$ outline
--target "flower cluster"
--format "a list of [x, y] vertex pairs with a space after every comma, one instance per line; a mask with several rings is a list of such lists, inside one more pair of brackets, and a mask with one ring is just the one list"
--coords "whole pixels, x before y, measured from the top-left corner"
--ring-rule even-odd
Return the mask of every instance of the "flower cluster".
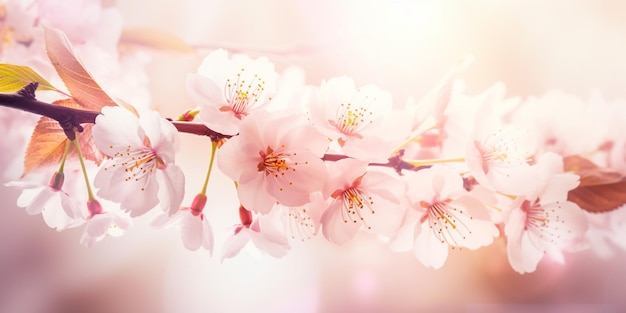
[[[213, 253], [216, 204], [205, 194], [215, 158], [217, 168], [234, 183], [239, 205], [229, 208], [240, 220], [227, 230], [228, 238], [221, 245], [223, 259], [234, 257], [248, 244], [272, 256], [283, 257], [293, 245], [319, 235], [334, 245], [342, 245], [361, 235], [386, 243], [393, 252], [411, 251], [424, 266], [440, 269], [453, 249], [477, 250], [498, 241], [506, 242], [506, 255], [513, 269], [520, 273], [532, 272], [547, 254], [563, 260], [564, 254], [596, 246], [596, 242], [616, 241], [621, 248], [626, 244], [616, 239], [626, 228], [626, 224], [618, 222], [626, 200], [615, 199], [596, 209], [586, 187], [593, 186], [596, 193], [623, 193], [626, 182], [626, 136], [623, 104], [602, 101], [598, 96], [587, 102], [565, 93], [550, 92], [540, 98], [507, 98], [503, 85], [497, 84], [479, 95], [468, 95], [456, 75], [463, 67], [456, 67], [421, 103], [405, 103], [375, 85], [358, 86], [351, 77], [333, 77], [311, 86], [286, 83], [268, 59], [236, 55], [220, 49], [208, 54], [196, 73], [189, 73], [186, 87], [197, 108], [182, 115], [179, 123], [186, 124], [195, 118], [213, 133], [207, 141], [213, 148], [205, 184], [189, 206], [183, 206], [186, 190], [184, 173], [175, 161], [179, 148], [179, 132], [175, 124], [155, 111], [124, 106], [103, 106], [91, 131], [92, 147], [106, 158], [98, 165], [89, 162], [79, 170], [66, 156], [73, 151], [69, 140], [58, 171], [45, 167], [21, 179], [6, 184], [23, 190], [17, 204], [31, 214], [42, 214], [48, 225], [59, 230], [86, 224], [82, 242], [88, 246], [108, 236], [119, 236], [138, 218], [151, 215], [155, 227], [179, 226], [184, 246], [191, 250], [205, 249]], [[82, 165], [81, 145], [74, 141], [74, 147]], [[85, 177], [88, 192], [79, 182]]]

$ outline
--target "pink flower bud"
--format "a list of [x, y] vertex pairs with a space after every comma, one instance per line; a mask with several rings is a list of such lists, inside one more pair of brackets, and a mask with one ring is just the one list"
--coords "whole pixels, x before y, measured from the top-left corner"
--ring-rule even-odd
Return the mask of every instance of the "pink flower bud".
[[197, 216], [201, 214], [205, 206], [207, 199], [206, 195], [204, 194], [198, 194], [194, 199], [191, 206], [190, 207], [191, 213], [193, 216]]
[[240, 204], [239, 211], [240, 218], [241, 222], [241, 226], [242, 225], [247, 228], [251, 225], [253, 221], [251, 212], [246, 209], [242, 206]]
[[87, 203], [88, 210], [90, 214], [90, 218], [91, 218], [98, 214], [101, 214], [103, 210], [101, 204], [95, 199], [91, 199], [93, 200], [89, 200]]
[[49, 187], [57, 191], [60, 191], [62, 188], [64, 181], [64, 173], [55, 172], [53, 176], [51, 178], [49, 182]]
[[196, 109], [190, 109], [186, 111], [181, 115], [177, 117], [177, 121], [183, 121], [190, 122], [194, 120], [196, 116], [200, 113], [200, 111], [197, 107]]

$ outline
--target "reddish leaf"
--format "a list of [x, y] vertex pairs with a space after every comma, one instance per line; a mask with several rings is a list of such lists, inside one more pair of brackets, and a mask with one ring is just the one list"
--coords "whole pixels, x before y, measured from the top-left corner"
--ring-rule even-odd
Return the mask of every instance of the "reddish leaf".
[[99, 166], [104, 159], [104, 155], [96, 146], [93, 140], [92, 129], [95, 124], [88, 124], [84, 125], [84, 129], [82, 133], [78, 137], [79, 142], [83, 155], [86, 160], [90, 160], [94, 162]]
[[589, 212], [596, 213], [607, 212], [617, 208], [626, 203], [626, 178], [619, 173], [610, 171], [599, 167], [589, 160], [579, 156], [569, 156], [564, 159], [564, 167], [566, 171], [572, 171], [580, 176], [580, 185], [575, 189], [569, 192], [568, 196], [568, 200], [576, 203], [583, 209]]
[[[43, 167], [59, 165], [63, 155], [66, 143], [68, 139], [58, 122], [47, 117], [41, 117], [34, 130], [25, 155], [23, 176], [35, 169]], [[78, 135], [78, 141], [85, 159], [93, 161], [99, 165], [105, 156], [98, 150], [93, 141], [92, 130], [93, 124], [84, 125], [84, 131]], [[75, 108], [80, 108], [80, 105], [76, 103], [73, 99], [56, 100], [53, 104], [66, 107]], [[76, 153], [72, 146], [68, 158], [77, 157]]]
[[58, 122], [47, 117], [41, 117], [34, 130], [28, 145], [24, 161], [24, 169], [23, 176], [37, 168], [55, 165], [59, 165], [63, 155], [67, 138]]
[[88, 110], [99, 111], [105, 106], [116, 106], [115, 101], [108, 96], [85, 69], [75, 54], [69, 41], [65, 35], [60, 31], [44, 28], [44, 33], [47, 52], [48, 56], [73, 98], [83, 108]]

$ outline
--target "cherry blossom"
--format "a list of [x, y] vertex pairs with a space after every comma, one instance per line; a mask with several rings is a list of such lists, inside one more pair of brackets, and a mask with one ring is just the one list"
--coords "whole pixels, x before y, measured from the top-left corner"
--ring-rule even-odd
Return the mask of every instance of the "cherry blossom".
[[50, 179], [49, 184], [41, 184], [30, 181], [23, 180], [10, 182], [4, 185], [11, 187], [15, 187], [22, 190], [17, 202], [17, 206], [25, 208], [27, 213], [31, 215], [42, 214], [47, 225], [60, 231], [69, 228], [81, 225], [84, 221], [84, 215], [81, 210], [78, 201], [62, 189], [65, 179], [65, 175], [61, 173], [55, 172]]
[[322, 189], [326, 175], [326, 169], [321, 158], [327, 148], [328, 142], [312, 127], [305, 124], [304, 120], [292, 115], [279, 116], [277, 112], [272, 114], [264, 111], [259, 111], [250, 115], [241, 123], [239, 136], [232, 138], [222, 146], [218, 152], [217, 161], [220, 169], [232, 179], [238, 182], [238, 194], [242, 205], [251, 211], [263, 213], [268, 213], [277, 202], [287, 206], [299, 206], [310, 202], [310, 194]]
[[235, 225], [231, 236], [225, 240], [222, 255], [222, 260], [234, 257], [250, 242], [259, 250], [274, 257], [280, 257], [285, 256], [290, 248], [287, 238], [282, 231], [281, 214], [280, 210], [272, 210], [269, 214], [263, 215], [257, 215], [255, 219], [251, 212], [240, 205], [239, 212], [241, 224]]
[[410, 124], [408, 116], [398, 114], [392, 110], [392, 98], [390, 94], [373, 85], [367, 85], [356, 89], [353, 79], [346, 77], [336, 77], [322, 83], [318, 90], [310, 95], [308, 102], [311, 118], [311, 123], [330, 139], [336, 142], [347, 156], [366, 161], [379, 162], [385, 162], [391, 155], [394, 148], [409, 132]]
[[603, 213], [592, 213], [584, 212], [589, 223], [589, 227], [574, 249], [579, 251], [589, 249], [593, 250], [599, 257], [607, 259], [615, 255], [615, 247], [626, 251], [626, 204], [612, 211]]
[[321, 225], [321, 219], [323, 211], [328, 205], [328, 203], [323, 197], [320, 191], [311, 195], [311, 202], [302, 206], [290, 207], [278, 204], [271, 210], [277, 210], [282, 212], [281, 218], [285, 230], [284, 232], [286, 236], [293, 240], [297, 240], [304, 241], [310, 239], [316, 235]]
[[[55, 66], [47, 60], [44, 27], [60, 32], [81, 62], [107, 94], [118, 103], [132, 103], [132, 107], [104, 107], [101, 112], [80, 112], [47, 103], [69, 95], [64, 92], [38, 92], [35, 103], [33, 93], [3, 94], [0, 104], [27, 112], [0, 110], [0, 131], [6, 138], [0, 144], [3, 179], [16, 179], [22, 169], [20, 156], [38, 118], [31, 112], [58, 120], [65, 130], [82, 131], [71, 114], [80, 115], [81, 124], [94, 122], [92, 142], [107, 158], [100, 166], [84, 161], [76, 143], [72, 152], [68, 145], [58, 172], [43, 167], [5, 186], [22, 189], [16, 204], [31, 215], [42, 214], [46, 225], [59, 230], [85, 225], [81, 243], [90, 246], [108, 236], [121, 236], [137, 218], [158, 207], [154, 227], [178, 226], [185, 249], [214, 251], [213, 219], [205, 212], [208, 184], [216, 152], [219, 170], [235, 183], [221, 185], [238, 195], [231, 209], [238, 209], [240, 222], [229, 230], [221, 252], [221, 260], [234, 257], [249, 247], [278, 258], [287, 254], [295, 241], [303, 242], [317, 235], [321, 228], [323, 239], [340, 246], [358, 235], [371, 236], [388, 244], [392, 251], [411, 251], [425, 267], [442, 268], [452, 248], [475, 250], [490, 244], [501, 234], [511, 268], [520, 273], [533, 272], [545, 255], [564, 262], [565, 253], [590, 249], [606, 258], [615, 247], [626, 250], [626, 206], [613, 199], [606, 199], [616, 210], [593, 215], [577, 206], [581, 194], [593, 189], [619, 193], [626, 167], [625, 106], [623, 100], [605, 101], [596, 92], [589, 100], [559, 91], [549, 91], [538, 97], [505, 97], [505, 86], [500, 82], [477, 94], [468, 94], [457, 74], [467, 66], [467, 59], [454, 66], [418, 104], [408, 101], [401, 111], [391, 94], [372, 84], [357, 85], [353, 79], [343, 75], [325, 80], [316, 86], [307, 85], [304, 70], [280, 62], [281, 76], [269, 60], [217, 49], [206, 56], [195, 73], [187, 75], [186, 89], [197, 108], [188, 110], [175, 121], [164, 119], [156, 112], [145, 110], [150, 105], [145, 66], [151, 55], [133, 45], [132, 32], [124, 33], [120, 13], [105, 0], [70, 0], [60, 4], [52, 0], [29, 0], [0, 3], [0, 62], [30, 67], [55, 86], [82, 86], [83, 80], [68, 81], [73, 66]], [[185, 195], [185, 176], [175, 161], [179, 146], [178, 131], [211, 137], [204, 142], [214, 145], [204, 187], [189, 206], [180, 206]], [[563, 157], [571, 155], [597, 164], [616, 184], [580, 189], [578, 175], [564, 172]], [[66, 140], [60, 133], [43, 140], [41, 150], [27, 153], [27, 163], [47, 166], [59, 157], [58, 143]], [[5, 92], [34, 78], [10, 66], [0, 65], [7, 75], [0, 79]], [[174, 38], [153, 42], [147, 37], [146, 46], [181, 45], [184, 50], [195, 50]], [[590, 185], [584, 169], [568, 166]], [[305, 51], [297, 47], [272, 54], [276, 56]], [[78, 154], [83, 173], [71, 167]], [[87, 127], [80, 140], [89, 141]], [[266, 49], [247, 47], [256, 53]], [[202, 124], [191, 123], [197, 115]]]
[[211, 129], [224, 134], [233, 135], [238, 133], [241, 121], [252, 112], [264, 107], [273, 98], [276, 88], [277, 74], [274, 69], [274, 65], [264, 58], [253, 60], [245, 55], [235, 55], [229, 58], [227, 50], [219, 49], [209, 54], [204, 60], [198, 69], [197, 74], [189, 74], [187, 81], [187, 89], [190, 96], [202, 108], [199, 116]]
[[391, 244], [392, 249], [397, 250], [413, 249], [416, 256], [420, 262], [426, 266], [437, 269], [442, 267], [448, 255], [449, 248], [467, 248], [473, 250], [491, 244], [499, 234], [497, 227], [490, 221], [487, 209], [481, 201], [465, 190], [462, 177], [453, 171], [442, 165], [436, 165], [430, 168], [408, 175], [408, 195], [410, 207], [405, 216], [402, 228]]
[[178, 212], [173, 215], [165, 213], [158, 217], [151, 224], [156, 227], [167, 227], [177, 223], [180, 225], [181, 235], [184, 246], [191, 251], [197, 250], [201, 247], [205, 249], [211, 253], [213, 249], [214, 240], [211, 226], [207, 218], [202, 212], [206, 203], [207, 197], [203, 194], [197, 194], [190, 207], [182, 207]]
[[85, 246], [90, 247], [94, 244], [102, 240], [108, 236], [115, 237], [120, 237], [132, 224], [132, 219], [124, 214], [111, 211], [104, 211], [101, 204], [98, 200], [90, 200], [87, 204], [90, 214], [87, 219], [87, 223], [80, 241]]
[[562, 157], [553, 153], [545, 153], [538, 160], [533, 170], [539, 173], [537, 181], [533, 185], [535, 189], [525, 195], [519, 197], [514, 201], [513, 206], [505, 215], [505, 233], [507, 237], [507, 251], [509, 260], [514, 270], [520, 273], [531, 272], [535, 270], [537, 265], [546, 253], [557, 253], [584, 233], [588, 226], [586, 216], [578, 205], [567, 200], [567, 193], [579, 184], [577, 175], [570, 173], [563, 173], [563, 164]]
[[530, 97], [516, 108], [512, 115], [512, 121], [517, 124], [526, 125], [540, 144], [539, 147], [544, 151], [552, 151], [563, 155], [584, 154], [595, 150], [602, 144], [602, 139], [606, 134], [610, 123], [606, 123], [607, 119], [599, 113], [606, 110], [597, 110], [604, 105], [601, 100], [595, 101], [587, 101], [580, 97], [560, 91], [553, 90], [538, 97]]
[[102, 111], [102, 115], [98, 116], [93, 131], [94, 142], [101, 151], [111, 158], [104, 163], [94, 180], [94, 185], [99, 188], [98, 195], [106, 199], [120, 203], [123, 211], [129, 212], [132, 217], [142, 215], [159, 204], [163, 210], [172, 214], [178, 209], [184, 195], [184, 175], [178, 166], [174, 163], [176, 151], [178, 147], [178, 134], [176, 130], [169, 122], [162, 118], [155, 112], [145, 112], [139, 117], [120, 107], [105, 107]]
[[[607, 133], [605, 133], [605, 137], [602, 143], [608, 151], [605, 162], [601, 162], [602, 160], [593, 161], [600, 165], [603, 165], [623, 174], [626, 175], [626, 125], [620, 117], [626, 116], [626, 102], [623, 100], [616, 100], [604, 104], [605, 109], [602, 123], [606, 124]], [[597, 105], [601, 105], [606, 101], [598, 101]], [[595, 142], [597, 147], [601, 142]], [[594, 131], [596, 134], [600, 131]]]
[[323, 234], [330, 241], [336, 244], [343, 244], [355, 236], [359, 229], [364, 228], [375, 233], [389, 237], [393, 235], [400, 225], [403, 214], [403, 208], [400, 195], [404, 193], [406, 187], [403, 182], [384, 172], [368, 169], [367, 163], [353, 159], [344, 159], [328, 165], [329, 171], [329, 176], [323, 192], [325, 198], [332, 198], [331, 203], [325, 211], [321, 219]]
[[0, 163], [3, 167], [0, 171], [0, 179], [4, 182], [13, 180], [17, 180], [22, 173], [24, 168], [23, 156], [26, 150], [29, 137], [32, 131], [32, 127], [36, 122], [38, 118], [34, 115], [22, 112], [5, 108], [0, 108], [0, 133], [2, 133], [4, 138], [0, 143], [0, 148], [3, 152], [0, 156]]
[[520, 194], [526, 192], [536, 178], [531, 175], [529, 159], [534, 153], [535, 147], [533, 139], [525, 129], [510, 125], [503, 126], [501, 120], [494, 112], [492, 106], [495, 95], [492, 95], [476, 113], [475, 131], [467, 145], [466, 162], [470, 172], [477, 182], [487, 188], [510, 194]]

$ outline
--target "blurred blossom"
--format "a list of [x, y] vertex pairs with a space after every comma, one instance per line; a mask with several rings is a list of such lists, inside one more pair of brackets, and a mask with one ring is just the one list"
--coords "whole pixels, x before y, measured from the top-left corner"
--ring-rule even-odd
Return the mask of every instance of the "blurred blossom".
[[[139, 108], [159, 108], [163, 116], [173, 116], [199, 105], [201, 123], [228, 134], [239, 134], [222, 145], [206, 196], [208, 209], [179, 206], [193, 195], [183, 193], [182, 186], [199, 180], [208, 159], [208, 138], [176, 134], [170, 124], [153, 111], [149, 122], [138, 122], [135, 116], [111, 114], [104, 134], [94, 127], [97, 146], [105, 153], [117, 147], [103, 167], [87, 163], [89, 179], [97, 177], [96, 192], [124, 205], [98, 198], [88, 201], [80, 171], [68, 168], [63, 189], [49, 189], [49, 176], [20, 178], [24, 149], [38, 116], [0, 107], [0, 174], [4, 182], [20, 180], [25, 193], [1, 186], [0, 269], [0, 312], [420, 312], [441, 311], [466, 312], [554, 310], [612, 312], [624, 307], [625, 207], [601, 214], [586, 213], [567, 196], [584, 179], [563, 170], [562, 156], [582, 155], [608, 171], [626, 173], [625, 91], [626, 71], [626, 5], [621, 1], [464, 1], [406, 0], [236, 1], [98, 0], [0, 0], [0, 62], [29, 66], [63, 90], [63, 85], [46, 55], [42, 26], [57, 28], [66, 33], [86, 68], [111, 97]], [[124, 28], [146, 26], [184, 38], [198, 53], [184, 54], [119, 47]], [[385, 163], [395, 152], [409, 159], [449, 158], [457, 161], [443, 165], [427, 164], [416, 173], [381, 170], [364, 162]], [[71, 229], [73, 220], [49, 218], [54, 200], [57, 216], [70, 216], [60, 205], [64, 195], [77, 196], [83, 229]], [[181, 171], [154, 185], [121, 181], [164, 169]], [[23, 208], [46, 197], [54, 197], [43, 210], [44, 220], [30, 217]], [[153, 230], [145, 223], [161, 213], [158, 222], [177, 224], [183, 231]], [[324, 153], [347, 154], [345, 160], [322, 160]], [[202, 248], [221, 252], [218, 256], [187, 251]], [[41, 92], [38, 99], [50, 102], [59, 95]], [[144, 153], [134, 160], [123, 157], [130, 152]], [[471, 68], [463, 61], [465, 55], [474, 56]], [[160, 204], [167, 212], [146, 212]], [[112, 175], [113, 165], [129, 170]], [[147, 198], [140, 188], [154, 187]], [[123, 240], [102, 240], [124, 234]], [[182, 147], [173, 164], [179, 139]], [[133, 220], [123, 210], [142, 217]], [[472, 230], [479, 223], [483, 232]]]

